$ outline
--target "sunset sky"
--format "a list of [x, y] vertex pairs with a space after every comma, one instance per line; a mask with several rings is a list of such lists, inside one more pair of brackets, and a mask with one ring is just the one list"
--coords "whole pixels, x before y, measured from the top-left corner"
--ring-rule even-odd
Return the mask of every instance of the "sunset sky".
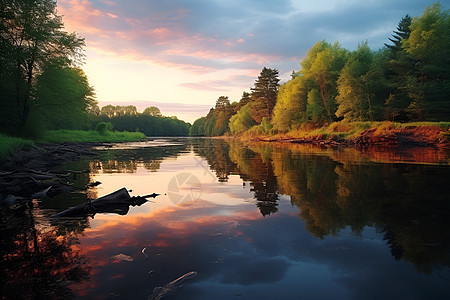
[[[425, 8], [434, 2], [422, 0], [306, 0], [142, 0], [58, 0], [58, 14], [62, 16], [68, 32], [74, 31], [86, 39], [86, 62], [83, 68], [95, 89], [100, 107], [107, 104], [120, 105], [136, 105], [140, 111], [149, 106], [158, 106], [164, 115], [171, 116], [176, 115], [180, 119], [191, 122], [207, 113], [220, 95], [228, 96], [232, 102], [239, 101], [243, 91], [249, 91], [263, 67], [279, 69], [282, 82], [288, 80], [293, 70], [298, 71], [300, 67], [299, 63], [316, 41], [325, 40], [332, 42], [338, 41], [347, 49], [354, 50], [361, 41], [367, 41], [373, 50], [380, 49], [392, 34], [401, 18], [407, 14], [411, 16], [420, 16]], [[447, 9], [447, 4], [440, 2]]]

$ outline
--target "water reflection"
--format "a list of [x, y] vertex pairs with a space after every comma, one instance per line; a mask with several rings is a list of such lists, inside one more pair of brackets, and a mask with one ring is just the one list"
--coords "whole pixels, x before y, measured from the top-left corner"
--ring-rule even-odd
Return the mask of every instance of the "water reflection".
[[[275, 298], [297, 299], [300, 294], [307, 298], [383, 299], [390, 298], [444, 298], [449, 295], [450, 240], [449, 155], [428, 149], [420, 154], [412, 154], [405, 150], [364, 152], [353, 149], [332, 150], [300, 145], [284, 145], [265, 143], [243, 144], [233, 140], [208, 139], [184, 140], [167, 145], [112, 147], [99, 149], [99, 158], [65, 166], [69, 169], [89, 170], [89, 174], [81, 171], [73, 181], [81, 187], [98, 180], [102, 185], [87, 188], [86, 193], [65, 195], [57, 199], [46, 199], [18, 216], [2, 210], [2, 288], [2, 294], [15, 298], [19, 286], [28, 284], [25, 296], [46, 294], [57, 297], [143, 299], [153, 294], [153, 288], [161, 287], [188, 272], [195, 271], [199, 275], [166, 299], [227, 299], [240, 296], [251, 299]], [[134, 194], [162, 193], [155, 202], [131, 208], [125, 216], [101, 214], [73, 222], [49, 221], [48, 215], [109, 193], [123, 186], [134, 190]], [[170, 196], [172, 185], [181, 186], [183, 173], [199, 179], [202, 194], [193, 203], [175, 203]], [[176, 192], [182, 196], [182, 188]]]
[[[449, 188], [450, 169], [446, 166], [433, 166], [417, 164], [361, 164], [349, 159], [342, 152], [336, 151], [319, 155], [308, 155], [308, 147], [297, 146], [289, 147], [270, 144], [254, 144], [246, 147], [235, 141], [229, 142], [231, 156], [245, 178], [249, 178], [255, 192], [255, 198], [265, 204], [271, 203], [271, 212], [275, 212], [277, 193], [290, 195], [291, 203], [299, 208], [300, 215], [310, 233], [319, 238], [323, 238], [328, 235], [334, 235], [349, 226], [355, 234], [360, 234], [366, 226], [372, 226], [384, 233], [385, 239], [395, 259], [404, 259], [412, 262], [420, 272], [430, 273], [434, 269], [444, 265], [448, 267], [450, 263], [447, 257], [450, 252], [450, 199]], [[261, 209], [261, 204], [257, 203], [263, 216], [267, 211]], [[268, 203], [266, 194], [271, 197]], [[351, 154], [356, 150], [348, 149]], [[309, 151], [318, 151], [313, 148]], [[378, 157], [382, 155], [372, 155]]]
[[79, 253], [74, 247], [78, 242], [77, 234], [83, 231], [86, 227], [86, 221], [80, 221], [76, 224], [48, 227], [49, 221], [41, 213], [36, 202], [27, 210], [10, 216], [4, 207], [0, 207], [2, 218], [0, 235], [1, 239], [0, 258], [1, 281], [0, 290], [3, 299], [57, 299], [70, 298], [74, 296], [73, 292], [68, 286], [73, 283], [89, 280], [90, 267], [87, 258]]

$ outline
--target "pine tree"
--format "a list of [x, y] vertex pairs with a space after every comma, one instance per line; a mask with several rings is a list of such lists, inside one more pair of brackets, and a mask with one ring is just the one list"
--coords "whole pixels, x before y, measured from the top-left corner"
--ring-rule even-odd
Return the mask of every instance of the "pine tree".
[[392, 45], [384, 44], [387, 48], [392, 50], [394, 53], [398, 51], [402, 50], [402, 40], [406, 40], [409, 36], [411, 32], [410, 28], [409, 27], [411, 24], [412, 19], [409, 15], [405, 15], [400, 21], [398, 24], [397, 29], [398, 30], [394, 31], [393, 38], [389, 38], [389, 40], [394, 44]]
[[258, 123], [260, 123], [264, 117], [271, 119], [273, 109], [275, 105], [278, 92], [279, 83], [280, 79], [278, 77], [279, 73], [277, 69], [272, 69], [264, 67], [261, 72], [256, 81], [253, 88], [251, 88], [252, 92], [252, 99], [250, 109], [251, 115], [254, 120]]

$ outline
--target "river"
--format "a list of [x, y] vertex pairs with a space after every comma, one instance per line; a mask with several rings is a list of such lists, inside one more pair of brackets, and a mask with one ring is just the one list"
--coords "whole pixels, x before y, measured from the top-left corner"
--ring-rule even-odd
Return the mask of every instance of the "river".
[[[107, 145], [97, 148], [98, 156], [63, 165], [59, 171], [70, 170], [83, 171], [70, 178], [80, 188], [97, 181], [81, 193], [62, 194], [50, 199], [35, 200], [25, 212], [13, 214], [2, 212], [1, 235], [1, 299], [319, 299], [450, 299], [450, 153], [428, 148], [408, 149], [372, 149], [368, 150], [320, 148], [309, 145], [265, 143], [242, 143], [234, 140], [212, 139], [161, 139], [144, 142]], [[51, 216], [70, 207], [115, 191], [123, 187], [133, 196], [157, 193], [161, 195], [141, 205], [77, 219], [58, 219]]]

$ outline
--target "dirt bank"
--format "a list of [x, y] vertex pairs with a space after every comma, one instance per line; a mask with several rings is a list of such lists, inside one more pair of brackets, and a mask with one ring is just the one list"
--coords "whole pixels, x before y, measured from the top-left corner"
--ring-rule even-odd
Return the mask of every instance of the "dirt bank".
[[314, 144], [334, 147], [345, 146], [369, 147], [370, 146], [413, 146], [434, 147], [442, 149], [450, 149], [450, 134], [447, 129], [443, 129], [437, 126], [418, 126], [392, 127], [382, 126], [378, 128], [372, 128], [361, 131], [360, 133], [343, 139], [338, 133], [334, 134], [320, 134], [312, 136], [297, 138], [286, 136], [264, 137], [258, 137], [253, 140], [269, 142], [302, 143]]

